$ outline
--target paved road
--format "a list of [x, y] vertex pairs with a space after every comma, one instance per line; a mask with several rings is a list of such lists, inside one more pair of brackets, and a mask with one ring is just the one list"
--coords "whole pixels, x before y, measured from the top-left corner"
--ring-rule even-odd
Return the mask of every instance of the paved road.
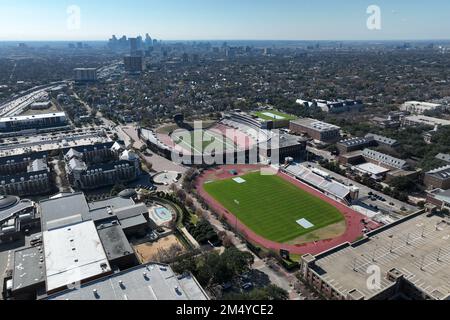
[[53, 89], [64, 83], [65, 82], [57, 82], [47, 85], [39, 86], [29, 90], [17, 97], [1, 105], [0, 106], [0, 115], [3, 117], [10, 116], [14, 116], [21, 113], [25, 108], [34, 102], [38, 99], [44, 96], [46, 91]]
[[[163, 157], [148, 150], [149, 156], [142, 155], [145, 159], [153, 165], [153, 170], [157, 172], [168, 171], [173, 171], [178, 172], [183, 174], [187, 171], [186, 167], [179, 165]], [[120, 129], [125, 133], [134, 141], [133, 147], [138, 150], [143, 146], [146, 145], [138, 136], [137, 131], [135, 126], [129, 125], [131, 126], [124, 126]]]

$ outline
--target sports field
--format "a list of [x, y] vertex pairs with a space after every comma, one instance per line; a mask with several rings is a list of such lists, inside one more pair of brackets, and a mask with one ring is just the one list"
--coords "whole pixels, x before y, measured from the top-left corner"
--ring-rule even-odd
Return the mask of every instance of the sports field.
[[317, 197], [310, 194], [278, 176], [268, 176], [262, 175], [258, 172], [253, 172], [234, 179], [219, 180], [205, 183], [203, 187], [208, 194], [223, 205], [228, 211], [237, 216], [240, 221], [257, 234], [266, 239], [279, 243], [286, 243], [312, 232], [337, 223], [343, 221], [344, 217], [338, 209]]
[[235, 146], [234, 142], [217, 132], [210, 130], [197, 130], [189, 132], [183, 131], [174, 131], [172, 138], [176, 144], [184, 149], [189, 151], [193, 153], [202, 153], [207, 147], [209, 150], [217, 148], [223, 148], [223, 150], [234, 150]]
[[276, 121], [289, 120], [293, 120], [297, 119], [297, 117], [274, 110], [267, 110], [265, 111], [255, 112], [255, 115], [264, 120], [271, 121], [269, 120]]

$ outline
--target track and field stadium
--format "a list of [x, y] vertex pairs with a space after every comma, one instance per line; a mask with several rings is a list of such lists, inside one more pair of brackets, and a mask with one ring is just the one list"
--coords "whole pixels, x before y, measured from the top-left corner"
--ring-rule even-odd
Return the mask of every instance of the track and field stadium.
[[321, 192], [309, 186], [286, 174], [279, 172], [274, 175], [262, 175], [260, 171], [262, 167], [257, 165], [236, 165], [222, 167], [204, 172], [197, 180], [196, 186], [199, 194], [215, 212], [227, 219], [228, 223], [239, 231], [246, 239], [252, 243], [277, 252], [281, 249], [288, 250], [293, 254], [317, 254], [346, 242], [354, 242], [363, 236], [363, 229], [367, 227], [366, 217], [354, 211], [341, 202], [332, 199]]
[[139, 128], [138, 133], [140, 138], [147, 142], [148, 147], [153, 151], [169, 159], [173, 160], [175, 154], [177, 157], [176, 161], [183, 158], [180, 162], [186, 165], [204, 163], [204, 155], [213, 155], [218, 159], [218, 163], [230, 163], [230, 159], [235, 163], [258, 163], [258, 146], [263, 145], [272, 139], [273, 133], [269, 130], [263, 128], [264, 124], [259, 120], [247, 115], [243, 115], [238, 113], [232, 113], [217, 121], [207, 121], [202, 123], [200, 128], [196, 127], [196, 123], [177, 123], [167, 124], [154, 128]]

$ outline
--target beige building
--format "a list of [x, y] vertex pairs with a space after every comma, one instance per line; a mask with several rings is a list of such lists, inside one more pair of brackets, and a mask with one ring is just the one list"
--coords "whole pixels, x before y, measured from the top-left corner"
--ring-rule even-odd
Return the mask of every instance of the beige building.
[[449, 247], [450, 219], [437, 216], [432, 216], [421, 213], [417, 213], [368, 234], [366, 238], [352, 244], [347, 243], [316, 256], [304, 255], [301, 260], [301, 274], [306, 281], [313, 286], [327, 299], [340, 300], [377, 300], [400, 299], [425, 300], [450, 300], [450, 251]]
[[317, 141], [325, 143], [334, 143], [340, 140], [341, 137], [340, 132], [341, 128], [340, 127], [310, 118], [304, 118], [296, 120], [290, 122], [290, 129], [292, 133], [301, 134], [305, 134]]

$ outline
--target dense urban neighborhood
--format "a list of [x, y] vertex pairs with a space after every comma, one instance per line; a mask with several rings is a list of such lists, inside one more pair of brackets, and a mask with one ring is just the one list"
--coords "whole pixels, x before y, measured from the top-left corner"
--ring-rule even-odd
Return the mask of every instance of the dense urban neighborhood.
[[[450, 187], [450, 41], [166, 41], [146, 36], [115, 36], [103, 41], [25, 42], [0, 42], [0, 290], [2, 300], [446, 300], [450, 299], [449, 267]], [[369, 287], [367, 279], [374, 265], [379, 273], [378, 286]]]

